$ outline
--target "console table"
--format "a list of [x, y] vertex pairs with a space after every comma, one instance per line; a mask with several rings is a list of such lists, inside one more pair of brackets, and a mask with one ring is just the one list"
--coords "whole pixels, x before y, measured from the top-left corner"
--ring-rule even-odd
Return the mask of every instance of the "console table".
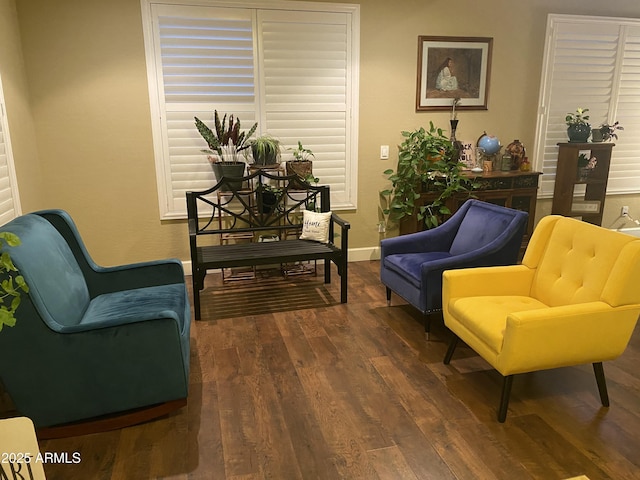
[[[508, 172], [497, 171], [485, 173], [476, 173], [465, 170], [464, 175], [473, 180], [478, 186], [468, 194], [455, 195], [449, 199], [446, 204], [453, 214], [470, 196], [487, 202], [527, 212], [529, 216], [527, 228], [523, 241], [523, 248], [527, 244], [534, 227], [538, 185], [541, 172], [508, 171]], [[413, 215], [402, 220], [399, 227], [401, 235], [424, 230], [424, 225]], [[424, 191], [416, 202], [416, 207], [422, 206], [434, 200], [437, 194], [433, 192]]]

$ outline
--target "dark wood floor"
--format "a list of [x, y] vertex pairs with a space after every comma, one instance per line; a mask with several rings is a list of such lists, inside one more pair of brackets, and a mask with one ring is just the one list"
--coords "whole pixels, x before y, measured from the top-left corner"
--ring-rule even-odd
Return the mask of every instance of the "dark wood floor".
[[187, 407], [166, 418], [114, 432], [41, 442], [41, 451], [81, 453], [81, 464], [46, 464], [48, 480], [91, 479], [143, 480], [148, 479], [397, 479], [559, 479], [586, 474], [591, 480], [640, 478], [640, 326], [623, 356], [605, 365], [612, 407], [602, 409], [591, 365], [567, 368], [516, 377], [507, 422], [501, 425], [495, 420], [501, 377], [465, 346], [459, 346], [450, 367], [442, 364], [449, 336], [441, 321], [434, 324], [431, 342], [425, 343], [419, 315], [395, 296], [391, 308], [386, 306], [384, 291], [378, 280], [378, 261], [350, 263], [349, 304], [339, 304], [338, 281], [325, 288], [320, 278], [299, 278], [296, 283], [269, 279], [260, 288], [204, 290], [203, 321], [192, 323], [191, 388]]

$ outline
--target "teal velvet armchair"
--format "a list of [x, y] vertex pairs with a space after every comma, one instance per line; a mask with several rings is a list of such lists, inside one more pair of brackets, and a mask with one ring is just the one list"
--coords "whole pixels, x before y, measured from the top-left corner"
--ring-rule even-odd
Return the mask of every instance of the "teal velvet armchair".
[[[190, 346], [190, 307], [181, 263], [177, 260], [164, 260], [113, 267], [99, 267], [90, 257], [71, 217], [65, 211], [49, 210], [20, 216], [0, 228], [19, 236], [21, 246], [7, 247], [15, 265], [30, 287], [16, 313], [16, 326], [0, 331], [0, 380], [19, 413], [32, 419], [36, 427], [57, 427], [75, 422], [98, 425], [89, 431], [103, 430], [150, 419], [184, 405], [188, 394]], [[96, 419], [123, 417], [123, 422], [101, 422]]]

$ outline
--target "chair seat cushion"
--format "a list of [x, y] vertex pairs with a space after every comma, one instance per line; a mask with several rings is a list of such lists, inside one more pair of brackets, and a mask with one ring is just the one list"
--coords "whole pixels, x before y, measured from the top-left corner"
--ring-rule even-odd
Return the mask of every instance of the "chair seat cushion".
[[422, 252], [420, 253], [411, 253], [395, 254], [389, 255], [384, 258], [384, 267], [389, 269], [404, 277], [414, 285], [420, 288], [422, 282], [421, 269], [422, 265], [427, 262], [432, 262], [444, 258], [452, 257], [449, 252]]
[[85, 328], [90, 325], [94, 328], [98, 326], [102, 328], [136, 321], [154, 320], [160, 318], [173, 318], [178, 322], [180, 333], [184, 332], [185, 322], [191, 319], [185, 319], [186, 299], [184, 284], [169, 284], [142, 288], [99, 295], [91, 301], [89, 307], [84, 316], [79, 327]]
[[451, 298], [449, 302], [449, 309], [452, 317], [475, 334], [478, 338], [498, 354], [502, 349], [503, 340], [507, 317], [510, 313], [547, 308], [545, 304], [533, 298], [525, 296], [479, 296], [475, 297], [467, 297]]

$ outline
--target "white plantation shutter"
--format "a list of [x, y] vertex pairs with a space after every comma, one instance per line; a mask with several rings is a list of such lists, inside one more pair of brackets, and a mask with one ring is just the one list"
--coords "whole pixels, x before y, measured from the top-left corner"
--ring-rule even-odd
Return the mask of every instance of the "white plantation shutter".
[[259, 36], [262, 40], [261, 46], [260, 67], [263, 74], [262, 110], [261, 124], [265, 125], [268, 132], [281, 140], [284, 145], [295, 146], [298, 140], [314, 152], [313, 172], [323, 185], [330, 185], [332, 208], [351, 206], [351, 192], [347, 183], [349, 122], [349, 99], [352, 60], [348, 56], [351, 32], [348, 15], [339, 13], [290, 12], [285, 15], [281, 12], [267, 11], [259, 13]]
[[185, 195], [186, 190], [203, 190], [215, 184], [215, 177], [202, 149], [207, 146], [195, 128], [193, 117], [197, 117], [212, 127], [214, 108], [221, 114], [233, 113], [241, 120], [243, 129], [247, 131], [256, 120], [259, 124], [258, 135], [268, 133], [282, 141], [284, 161], [292, 156], [286, 149], [296, 146], [299, 140], [314, 152], [314, 172], [322, 184], [331, 185], [332, 208], [355, 207], [356, 121], [353, 105], [357, 105], [357, 50], [354, 46], [354, 15], [349, 12], [323, 11], [341, 9], [335, 5], [295, 4], [301, 11], [289, 11], [291, 2], [261, 2], [259, 8], [243, 8], [241, 3], [223, 7], [190, 5], [186, 3], [143, 0], [149, 81], [160, 205], [162, 218], [178, 218], [186, 216]]
[[9, 133], [1, 79], [0, 77], [0, 225], [3, 225], [17, 216], [21, 214], [17, 184], [13, 163]]
[[166, 217], [180, 217], [186, 214], [185, 193], [189, 190], [204, 190], [215, 184], [215, 177], [206, 156], [201, 150], [208, 147], [194, 126], [194, 115], [213, 128], [213, 112], [216, 108], [222, 116], [226, 112], [233, 113], [241, 120], [243, 127], [250, 128], [256, 116], [254, 74], [253, 39], [254, 24], [252, 12], [241, 9], [224, 9], [208, 7], [190, 7], [170, 5], [152, 5], [156, 51], [155, 74], [157, 118], [154, 133], [160, 140], [156, 140], [156, 163], [162, 214]]
[[624, 47], [622, 54], [619, 81], [618, 85], [616, 113], [614, 119], [619, 121], [624, 127], [624, 131], [619, 132], [619, 138], [615, 141], [616, 145], [613, 150], [613, 156], [614, 162], [611, 176], [615, 181], [609, 185], [609, 192], [626, 193], [635, 193], [640, 191], [640, 24], [636, 26], [626, 26], [623, 30]]
[[[613, 151], [607, 193], [628, 193], [640, 191], [640, 100], [640, 40], [639, 35], [640, 21], [559, 15], [550, 15], [548, 24], [541, 95], [541, 104], [536, 137], [536, 165], [543, 173], [540, 192], [541, 197], [549, 197], [553, 195], [558, 148], [556, 144], [567, 141], [565, 115], [579, 108], [589, 108], [591, 127], [598, 127], [601, 123], [619, 121], [626, 129], [620, 133]], [[628, 22], [635, 22], [638, 26], [632, 27]]]

